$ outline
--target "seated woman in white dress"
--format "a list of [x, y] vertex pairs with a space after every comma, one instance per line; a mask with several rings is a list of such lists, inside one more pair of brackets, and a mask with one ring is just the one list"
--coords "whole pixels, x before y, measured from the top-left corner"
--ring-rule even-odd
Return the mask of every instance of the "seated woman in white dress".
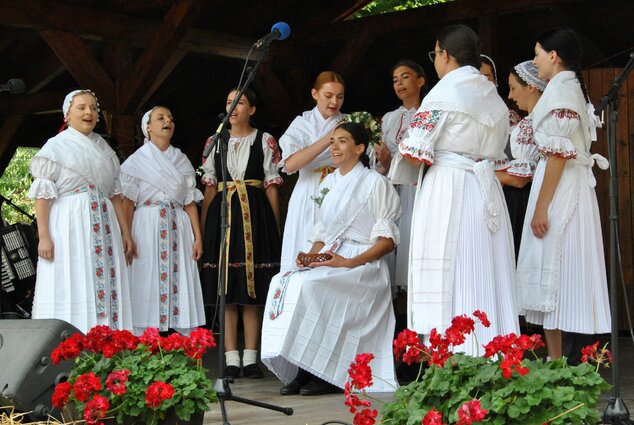
[[371, 365], [376, 378], [369, 392], [393, 391], [396, 387], [391, 344], [395, 324], [392, 306], [388, 267], [383, 257], [392, 250], [399, 241], [398, 228], [395, 223], [401, 213], [399, 197], [387, 178], [367, 168], [369, 160], [365, 152], [369, 137], [363, 125], [355, 123], [342, 123], [335, 130], [331, 139], [331, 154], [337, 170], [326, 178], [320, 186], [319, 197], [313, 199], [318, 205], [318, 220], [312, 231], [313, 246], [309, 253], [326, 253], [332, 256], [330, 260], [292, 269], [275, 276], [271, 283], [266, 304], [262, 336], [262, 362], [286, 384], [280, 391], [283, 395], [295, 394], [312, 395], [329, 393], [343, 388], [348, 376], [347, 370], [358, 353], [373, 353], [375, 357]]

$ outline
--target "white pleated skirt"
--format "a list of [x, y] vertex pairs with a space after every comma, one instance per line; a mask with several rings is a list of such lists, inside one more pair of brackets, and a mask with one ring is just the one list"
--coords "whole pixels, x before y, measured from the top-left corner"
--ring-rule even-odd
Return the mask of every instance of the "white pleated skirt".
[[[176, 230], [173, 234], [177, 245], [176, 256], [176, 289], [171, 284], [167, 300], [161, 300], [160, 283], [162, 274], [165, 270], [165, 265], [160, 262], [161, 243], [159, 206], [142, 206], [135, 211], [132, 229], [132, 234], [137, 246], [138, 257], [131, 263], [131, 295], [133, 306], [133, 321], [136, 334], [148, 327], [154, 327], [163, 330], [170, 328], [184, 332], [188, 330], [205, 324], [205, 317], [200, 278], [197, 263], [192, 257], [192, 249], [194, 237], [189, 217], [180, 206], [173, 210], [173, 217], [176, 222]], [[171, 252], [173, 240], [168, 248]], [[170, 269], [175, 265], [170, 261]], [[167, 306], [167, 313], [163, 310]]]
[[33, 319], [59, 319], [70, 323], [85, 334], [95, 325], [106, 325], [116, 329], [132, 330], [132, 319], [130, 299], [128, 270], [126, 266], [120, 230], [114, 209], [109, 199], [101, 198], [106, 206], [109, 222], [103, 224], [104, 228], [109, 225], [109, 229], [112, 240], [112, 251], [111, 262], [100, 264], [107, 275], [114, 274], [111, 290], [116, 294], [116, 302], [112, 302], [113, 292], [105, 294], [105, 314], [101, 315], [97, 313], [97, 286], [94, 267], [98, 267], [92, 240], [94, 231], [91, 221], [91, 200], [88, 192], [59, 197], [52, 202], [49, 217], [49, 230], [54, 246], [54, 257], [52, 261], [38, 258], [37, 273], [33, 307]]
[[[392, 342], [395, 324], [391, 300], [388, 268], [382, 259], [351, 269], [343, 268], [320, 267], [294, 273], [288, 281], [281, 306], [281, 313], [273, 319], [271, 313], [275, 311], [274, 298], [279, 297], [280, 282], [283, 272], [273, 277], [268, 295], [263, 322], [261, 357], [263, 362], [282, 382], [287, 383], [294, 379], [299, 367], [341, 388], [348, 382], [348, 369], [358, 353], [371, 353], [375, 356], [370, 364], [374, 378], [370, 392], [392, 392], [397, 388], [392, 350]], [[366, 250], [368, 245], [348, 245], [344, 243], [337, 253], [347, 258], [353, 257]]]
[[439, 319], [441, 315], [449, 318], [464, 314], [471, 316], [476, 309], [487, 313], [491, 324], [488, 329], [477, 323], [474, 336], [468, 337], [465, 343], [453, 350], [473, 355], [483, 355], [482, 345], [487, 344], [496, 336], [519, 332], [518, 310], [516, 305], [514, 254], [511, 226], [501, 187], [498, 182], [493, 193], [501, 207], [499, 214], [499, 229], [493, 233], [487, 226], [483, 198], [475, 175], [471, 172], [448, 166], [435, 165], [430, 167], [424, 178], [413, 212], [409, 293], [408, 326], [421, 334], [428, 335], [434, 326], [441, 334], [450, 323]]
[[314, 225], [317, 218], [317, 204], [315, 199], [323, 195], [318, 194], [318, 189], [320, 182], [321, 173], [315, 172], [308, 170], [299, 170], [299, 176], [290, 198], [287, 210], [287, 215], [284, 226], [280, 266], [281, 271], [292, 269], [295, 265], [295, 260], [299, 251], [308, 252], [313, 244], [309, 240]]
[[[533, 235], [530, 225], [548, 161], [540, 161], [536, 171], [529, 199], [523, 231], [518, 264], [518, 282], [522, 283], [525, 279], [544, 279], [549, 275], [543, 272], [543, 268], [547, 268], [550, 274], [554, 270], [558, 270], [559, 278], [554, 310], [547, 312], [529, 309], [525, 311], [527, 322], [540, 325], [547, 329], [557, 329], [570, 332], [589, 334], [609, 333], [611, 329], [611, 321], [600, 218], [594, 186], [587, 167], [567, 165], [558, 185], [557, 190], [549, 208], [550, 237], [539, 239]], [[563, 214], [572, 207], [566, 222], [554, 218], [550, 219], [551, 214]], [[555, 237], [559, 228], [556, 226], [562, 226], [560, 248]], [[565, 195], [578, 192], [576, 204]], [[554, 253], [555, 259], [541, 253]], [[545, 244], [552, 244], [556, 247], [549, 247]], [[526, 300], [520, 299], [520, 306]], [[561, 263], [556, 265], [557, 257]]]
[[398, 221], [398, 225], [400, 236], [400, 244], [396, 247], [395, 252], [396, 257], [394, 278], [392, 282], [392, 286], [407, 288], [408, 282], [409, 260], [410, 242], [411, 228], [416, 190], [416, 186], [412, 185], [397, 185], [398, 191], [401, 202], [402, 214]]

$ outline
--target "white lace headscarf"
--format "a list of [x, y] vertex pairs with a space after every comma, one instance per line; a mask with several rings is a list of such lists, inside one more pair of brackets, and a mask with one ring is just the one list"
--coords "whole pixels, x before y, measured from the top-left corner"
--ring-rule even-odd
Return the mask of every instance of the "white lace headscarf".
[[483, 58], [487, 59], [490, 63], [492, 67], [493, 74], [495, 82], [495, 86], [498, 87], [498, 80], [496, 67], [495, 63], [492, 58], [484, 54], [480, 54], [481, 58]]
[[531, 60], [525, 61], [515, 66], [514, 69], [522, 80], [527, 84], [534, 87], [540, 91], [543, 92], [547, 85], [547, 81], [538, 77], [538, 69]]
[[[75, 90], [66, 95], [63, 103], [62, 110], [64, 118], [65, 120], [68, 113], [74, 97], [79, 94], [85, 94], [83, 93], [91, 94], [95, 99], [97, 103], [97, 109], [98, 115], [100, 111], [98, 99], [94, 92], [88, 89], [81, 89], [79, 90]], [[97, 117], [97, 122], [99, 122], [99, 114]]]

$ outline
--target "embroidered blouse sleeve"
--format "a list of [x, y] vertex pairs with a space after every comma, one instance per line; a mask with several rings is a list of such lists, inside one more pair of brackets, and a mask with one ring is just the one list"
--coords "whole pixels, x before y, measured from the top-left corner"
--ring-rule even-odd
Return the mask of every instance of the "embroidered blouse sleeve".
[[[183, 202], [183, 206], [188, 205], [193, 202], [198, 203], [203, 200], [204, 196], [200, 190], [196, 188], [196, 182], [195, 173], [192, 174], [185, 177], [185, 181], [187, 186], [187, 193]], [[193, 166], [192, 169], [193, 172]]]
[[521, 177], [532, 177], [536, 168], [537, 163], [539, 159], [539, 152], [536, 145], [532, 125], [532, 121], [528, 116], [520, 121], [511, 133], [510, 142], [511, 151], [513, 158], [510, 163], [510, 167], [507, 169], [507, 173], [513, 175]]
[[121, 194], [135, 203], [138, 201], [139, 189], [140, 179], [132, 176], [126, 173], [122, 172], [120, 176]]
[[281, 185], [283, 181], [278, 172], [278, 165], [281, 160], [281, 153], [278, 144], [274, 137], [267, 133], [263, 133], [262, 142], [262, 148], [264, 156], [263, 167], [265, 178], [263, 185], [265, 189], [272, 184]]
[[61, 164], [42, 157], [34, 156], [31, 162], [30, 171], [34, 179], [27, 196], [32, 199], [42, 198], [45, 199], [52, 199], [57, 198], [58, 194], [57, 188], [55, 183], [58, 179], [62, 168]]
[[577, 129], [580, 124], [580, 117], [576, 112], [568, 109], [553, 109], [546, 118], [544, 118], [537, 129], [536, 139], [538, 143], [538, 148], [539, 152], [547, 156], [555, 155], [568, 159], [574, 159], [577, 155], [577, 151], [570, 138], [570, 137]]
[[[207, 158], [203, 158], [202, 163], [203, 175], [200, 182], [206, 186], [217, 186], [217, 176], [215, 168], [215, 163], [214, 159], [216, 151], [215, 146]], [[211, 136], [207, 141], [205, 145], [205, 150], [211, 142]]]
[[302, 119], [301, 117], [297, 117], [291, 124], [283, 135], [279, 138], [279, 146], [281, 149], [281, 159], [277, 165], [283, 171], [288, 174], [294, 174], [288, 172], [284, 167], [286, 159], [296, 152], [304, 148], [309, 145], [311, 141], [307, 139], [307, 135], [300, 130], [296, 123], [297, 120]]
[[400, 235], [396, 221], [401, 216], [401, 205], [399, 196], [393, 186], [387, 178], [381, 177], [374, 186], [371, 208], [372, 213], [375, 219], [375, 223], [371, 231], [370, 239], [374, 242], [380, 237], [391, 238], [397, 245], [400, 241]]
[[445, 122], [449, 113], [445, 111], [435, 110], [423, 110], [418, 111], [412, 119], [407, 137], [399, 144], [399, 150], [402, 155], [430, 165], [434, 162], [434, 145], [441, 133], [441, 129]]

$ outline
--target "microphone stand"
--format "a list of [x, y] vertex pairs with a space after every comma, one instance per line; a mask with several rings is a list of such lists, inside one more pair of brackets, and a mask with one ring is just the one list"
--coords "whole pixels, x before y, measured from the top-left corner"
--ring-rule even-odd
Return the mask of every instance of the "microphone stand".
[[[227, 194], [228, 190], [227, 181], [228, 172], [227, 166], [228, 143], [230, 136], [228, 130], [230, 126], [229, 120], [244, 92], [252, 82], [256, 71], [262, 59], [268, 52], [268, 44], [265, 51], [258, 59], [254, 67], [249, 72], [243, 86], [239, 90], [217, 130], [212, 137], [212, 141], [203, 156], [207, 157], [213, 149], [214, 145], [219, 145], [223, 185], [221, 207], [220, 206], [221, 241], [218, 259], [218, 275], [217, 280], [219, 299], [218, 311], [220, 332], [217, 345], [219, 351], [218, 368], [219, 374], [223, 374], [225, 366], [224, 348], [225, 326], [226, 290], [227, 280], [227, 268], [225, 252], [227, 242], [226, 237], [229, 229], [228, 220], [228, 209]], [[234, 381], [227, 377], [220, 377], [215, 381], [214, 389], [218, 397], [224, 425], [230, 425], [227, 415], [225, 401], [234, 401], [259, 407], [281, 412], [289, 416], [293, 414], [293, 408], [283, 407], [235, 396], [231, 391], [229, 383]]]
[[611, 341], [613, 357], [612, 370], [613, 394], [605, 408], [602, 417], [602, 423], [609, 424], [631, 425], [630, 413], [620, 395], [619, 357], [618, 310], [617, 261], [618, 238], [617, 231], [618, 212], [617, 203], [616, 140], [616, 127], [618, 115], [618, 91], [634, 66], [634, 52], [631, 52], [629, 61], [620, 77], [616, 78], [608, 94], [602, 98], [600, 103], [594, 113], [599, 116], [604, 109], [608, 108], [607, 135], [609, 164], [610, 162], [610, 182], [609, 187], [610, 211], [609, 215], [610, 223], [610, 249], [609, 280], [611, 312]]

